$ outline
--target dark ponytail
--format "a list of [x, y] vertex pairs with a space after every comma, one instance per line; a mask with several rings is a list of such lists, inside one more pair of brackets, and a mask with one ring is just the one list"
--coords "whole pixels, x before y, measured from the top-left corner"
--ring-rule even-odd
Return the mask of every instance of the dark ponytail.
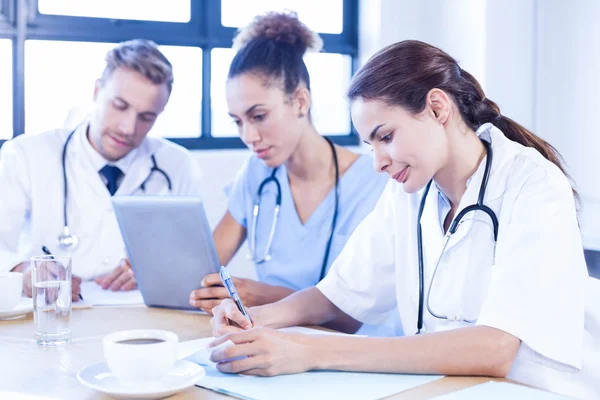
[[282, 82], [284, 92], [289, 95], [293, 93], [302, 81], [310, 91], [310, 78], [303, 57], [307, 50], [320, 51], [322, 45], [322, 41], [319, 36], [308, 28], [298, 20], [296, 13], [290, 12], [283, 13], [269, 12], [254, 19], [252, 23], [239, 31], [234, 41], [234, 47], [239, 49], [230, 66], [228, 77], [230, 79], [247, 72], [259, 74], [270, 81]]
[[[443, 90], [454, 100], [465, 123], [471, 130], [477, 130], [482, 124], [490, 122], [500, 129], [506, 137], [525, 146], [534, 148], [555, 165], [568, 177], [560, 154], [554, 147], [515, 121], [501, 114], [498, 105], [486, 97], [480, 84], [472, 75], [460, 68], [456, 60], [440, 49], [419, 41], [403, 41], [384, 48], [371, 58], [358, 72], [352, 80], [348, 94], [351, 101], [360, 98], [366, 100], [380, 100], [390, 105], [399, 106], [415, 114], [422, 112], [426, 105], [426, 97], [431, 89], [436, 88]], [[574, 197], [579, 201], [579, 196], [573, 188]]]

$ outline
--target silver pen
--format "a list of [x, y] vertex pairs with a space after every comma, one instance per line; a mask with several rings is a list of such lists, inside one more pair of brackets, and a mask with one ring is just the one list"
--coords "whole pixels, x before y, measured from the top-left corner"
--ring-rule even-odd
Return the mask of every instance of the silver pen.
[[228, 290], [229, 295], [236, 305], [239, 311], [252, 323], [252, 321], [239, 296], [231, 278], [225, 267], [221, 265], [220, 270], [220, 278], [224, 286]]

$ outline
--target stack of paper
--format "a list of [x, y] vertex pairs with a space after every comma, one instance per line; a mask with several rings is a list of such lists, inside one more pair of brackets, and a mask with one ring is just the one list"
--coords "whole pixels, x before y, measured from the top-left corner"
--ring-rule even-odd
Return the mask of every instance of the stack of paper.
[[138, 305], [144, 304], [142, 296], [139, 290], [123, 291], [117, 291], [105, 290], [94, 281], [86, 281], [81, 283], [81, 293], [84, 300], [72, 303], [73, 308], [83, 308], [93, 306], [115, 306]]

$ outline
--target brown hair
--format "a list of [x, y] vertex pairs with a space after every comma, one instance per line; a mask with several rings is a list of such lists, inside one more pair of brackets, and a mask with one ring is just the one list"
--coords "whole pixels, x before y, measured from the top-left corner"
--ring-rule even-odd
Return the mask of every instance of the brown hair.
[[289, 95], [296, 90], [300, 82], [304, 83], [310, 92], [310, 78], [303, 57], [307, 50], [319, 52], [323, 43], [319, 35], [312, 31], [299, 20], [295, 12], [269, 12], [258, 16], [247, 26], [240, 30], [234, 40], [233, 47], [239, 49], [234, 57], [230, 66], [228, 77], [230, 79], [243, 73], [250, 72], [262, 74], [268, 81], [275, 80], [281, 80], [284, 92]]
[[101, 82], [105, 82], [116, 69], [121, 67], [128, 68], [137, 72], [157, 85], [166, 84], [170, 94], [173, 83], [173, 75], [172, 66], [168, 59], [162, 53], [153, 41], [142, 39], [134, 39], [119, 44], [108, 52], [105, 59], [106, 66], [100, 79]]
[[[419, 41], [408, 40], [393, 44], [379, 51], [359, 70], [352, 80], [347, 97], [352, 101], [358, 98], [366, 100], [379, 100], [389, 105], [399, 106], [416, 115], [424, 110], [426, 103], [426, 97], [431, 89], [436, 88], [443, 90], [451, 97], [457, 106], [463, 120], [470, 129], [476, 130], [484, 123], [491, 122], [503, 132], [506, 137], [525, 146], [534, 148], [555, 165], [570, 179], [564, 168], [562, 157], [554, 147], [515, 121], [501, 114], [499, 106], [486, 97], [480, 84], [473, 76], [461, 68], [455, 59], [440, 49]], [[574, 197], [579, 201], [579, 196], [573, 188]]]

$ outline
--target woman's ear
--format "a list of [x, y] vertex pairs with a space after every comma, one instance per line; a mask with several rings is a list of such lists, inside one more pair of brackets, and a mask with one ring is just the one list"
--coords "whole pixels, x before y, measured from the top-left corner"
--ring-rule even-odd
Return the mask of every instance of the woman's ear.
[[449, 117], [450, 113], [451, 101], [448, 95], [442, 90], [435, 88], [429, 91], [426, 99], [426, 103], [432, 114], [432, 118], [433, 118], [442, 125], [446, 123]]
[[310, 109], [311, 100], [310, 93], [305, 87], [299, 87], [294, 94], [294, 99], [293, 104], [297, 113], [298, 118], [302, 118], [308, 114]]

